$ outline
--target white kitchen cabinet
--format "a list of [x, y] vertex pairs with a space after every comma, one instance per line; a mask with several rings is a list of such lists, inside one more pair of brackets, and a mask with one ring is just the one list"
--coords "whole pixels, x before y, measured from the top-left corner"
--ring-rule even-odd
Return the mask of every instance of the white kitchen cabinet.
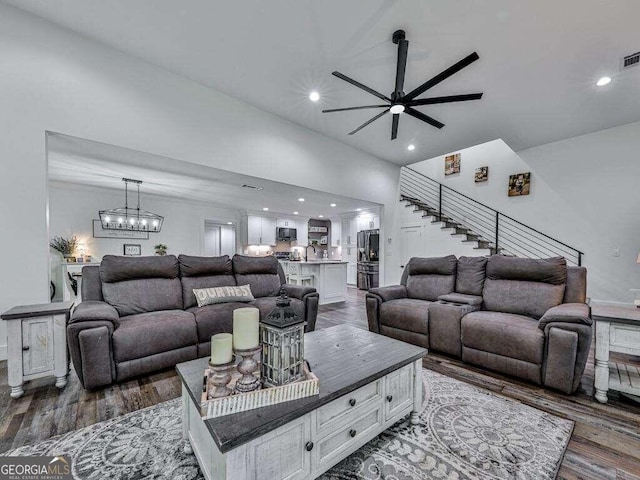
[[347, 270], [347, 284], [350, 285], [357, 285], [357, 263], [348, 263]]
[[297, 237], [297, 241], [296, 246], [306, 247], [308, 244], [308, 221], [302, 221], [298, 220], [296, 221]]
[[380, 219], [379, 215], [363, 215], [358, 217], [358, 224], [357, 231], [376, 229], [380, 229]]
[[247, 234], [246, 245], [276, 245], [276, 218], [264, 217], [253, 215], [247, 215]]
[[288, 218], [277, 218], [277, 227], [284, 228], [297, 228], [296, 224], [296, 220], [295, 220]]
[[330, 235], [331, 239], [331, 247], [340, 247], [342, 244], [342, 222], [340, 218], [332, 218], [331, 221], [331, 231]]
[[341, 232], [342, 236], [342, 246], [353, 245], [357, 245], [357, 233], [358, 221], [356, 216], [351, 218], [346, 218], [342, 220]]

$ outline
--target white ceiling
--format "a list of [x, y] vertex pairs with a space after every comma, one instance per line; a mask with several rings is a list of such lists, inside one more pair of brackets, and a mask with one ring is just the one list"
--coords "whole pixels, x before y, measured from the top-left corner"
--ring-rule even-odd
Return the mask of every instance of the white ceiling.
[[[323, 214], [325, 218], [346, 213], [355, 213], [358, 208], [368, 211], [377, 210], [380, 205], [327, 193], [203, 166], [111, 145], [59, 134], [50, 134], [47, 142], [49, 180], [116, 189], [121, 192], [124, 205], [124, 188], [123, 177], [142, 180], [141, 192], [143, 196], [149, 194], [200, 201], [230, 208], [261, 212], [264, 207], [269, 208], [269, 212], [290, 215], [297, 210], [300, 217], [318, 218]], [[264, 187], [261, 191], [244, 188], [243, 184]], [[304, 198], [305, 202], [299, 202], [298, 198]], [[332, 202], [337, 207], [329, 207]], [[144, 209], [144, 197], [142, 203]]]
[[[501, 137], [516, 150], [640, 120], [640, 67], [620, 73], [621, 56], [640, 51], [639, 0], [467, 0], [445, 1], [411, 0], [247, 0], [232, 2], [213, 2], [205, 0], [55, 0], [3, 0], [63, 26], [380, 157], [403, 165]], [[379, 103], [378, 99], [330, 75], [336, 69], [387, 95], [393, 90], [397, 47], [390, 42], [392, 31], [403, 27], [410, 42], [405, 92], [412, 89], [475, 50], [481, 59], [428, 92], [421, 97], [481, 91], [486, 93], [481, 101], [419, 108], [446, 124], [440, 131], [406, 115], [401, 118], [398, 140], [390, 141], [391, 119], [388, 115], [351, 137], [347, 133], [374, 115], [370, 110], [322, 115], [320, 109]], [[593, 84], [602, 74], [614, 77], [608, 87], [598, 88]], [[322, 100], [314, 105], [306, 97], [313, 88], [321, 92]], [[411, 153], [405, 149], [410, 142], [418, 147]]]

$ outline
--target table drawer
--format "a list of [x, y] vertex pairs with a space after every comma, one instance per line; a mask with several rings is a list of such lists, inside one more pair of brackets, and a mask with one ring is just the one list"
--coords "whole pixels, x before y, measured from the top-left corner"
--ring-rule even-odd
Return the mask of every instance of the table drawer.
[[638, 326], [622, 324], [612, 324], [610, 326], [610, 346], [611, 350], [623, 353], [633, 354], [637, 355], [640, 350], [640, 327]]
[[317, 410], [316, 423], [316, 431], [321, 434], [333, 431], [337, 426], [349, 421], [349, 417], [361, 415], [362, 405], [371, 405], [371, 408], [376, 408], [372, 405], [380, 405], [382, 397], [382, 385], [383, 379], [379, 379], [337, 399], [330, 403], [321, 407]]
[[360, 441], [362, 437], [381, 427], [382, 423], [382, 409], [380, 405], [376, 408], [368, 411], [363, 410], [361, 415], [342, 427], [333, 434], [317, 442], [317, 449], [315, 461], [314, 470], [321, 468], [325, 465], [335, 463], [335, 458], [340, 455], [353, 444]]

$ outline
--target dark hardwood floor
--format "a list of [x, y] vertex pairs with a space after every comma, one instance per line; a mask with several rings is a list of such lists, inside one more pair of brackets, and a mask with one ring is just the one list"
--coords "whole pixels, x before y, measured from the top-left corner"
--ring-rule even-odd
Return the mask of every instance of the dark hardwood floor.
[[[603, 479], [640, 479], [640, 405], [612, 393], [608, 404], [603, 405], [593, 400], [593, 351], [578, 392], [569, 396], [464, 364], [460, 361], [446, 356], [430, 353], [423, 361], [424, 367], [481, 387], [561, 417], [575, 421], [575, 428], [559, 473], [559, 478], [592, 480]], [[25, 385], [25, 395], [16, 401], [10, 398], [7, 383], [6, 360], [0, 363], [0, 452], [38, 441], [180, 396], [180, 382], [172, 369], [89, 393], [82, 388], [74, 372], [70, 375], [67, 387], [60, 391], [54, 385], [55, 379], [32, 381]], [[348, 302], [320, 307], [317, 323], [317, 329], [348, 323], [361, 328], [367, 328], [363, 291], [349, 289]]]

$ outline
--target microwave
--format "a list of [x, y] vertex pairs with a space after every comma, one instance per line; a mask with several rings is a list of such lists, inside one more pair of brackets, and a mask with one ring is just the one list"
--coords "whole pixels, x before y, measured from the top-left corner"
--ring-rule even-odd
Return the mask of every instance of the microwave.
[[297, 230], [294, 228], [288, 228], [278, 227], [277, 230], [277, 241], [287, 241], [285, 242], [293, 241], [297, 241]]

